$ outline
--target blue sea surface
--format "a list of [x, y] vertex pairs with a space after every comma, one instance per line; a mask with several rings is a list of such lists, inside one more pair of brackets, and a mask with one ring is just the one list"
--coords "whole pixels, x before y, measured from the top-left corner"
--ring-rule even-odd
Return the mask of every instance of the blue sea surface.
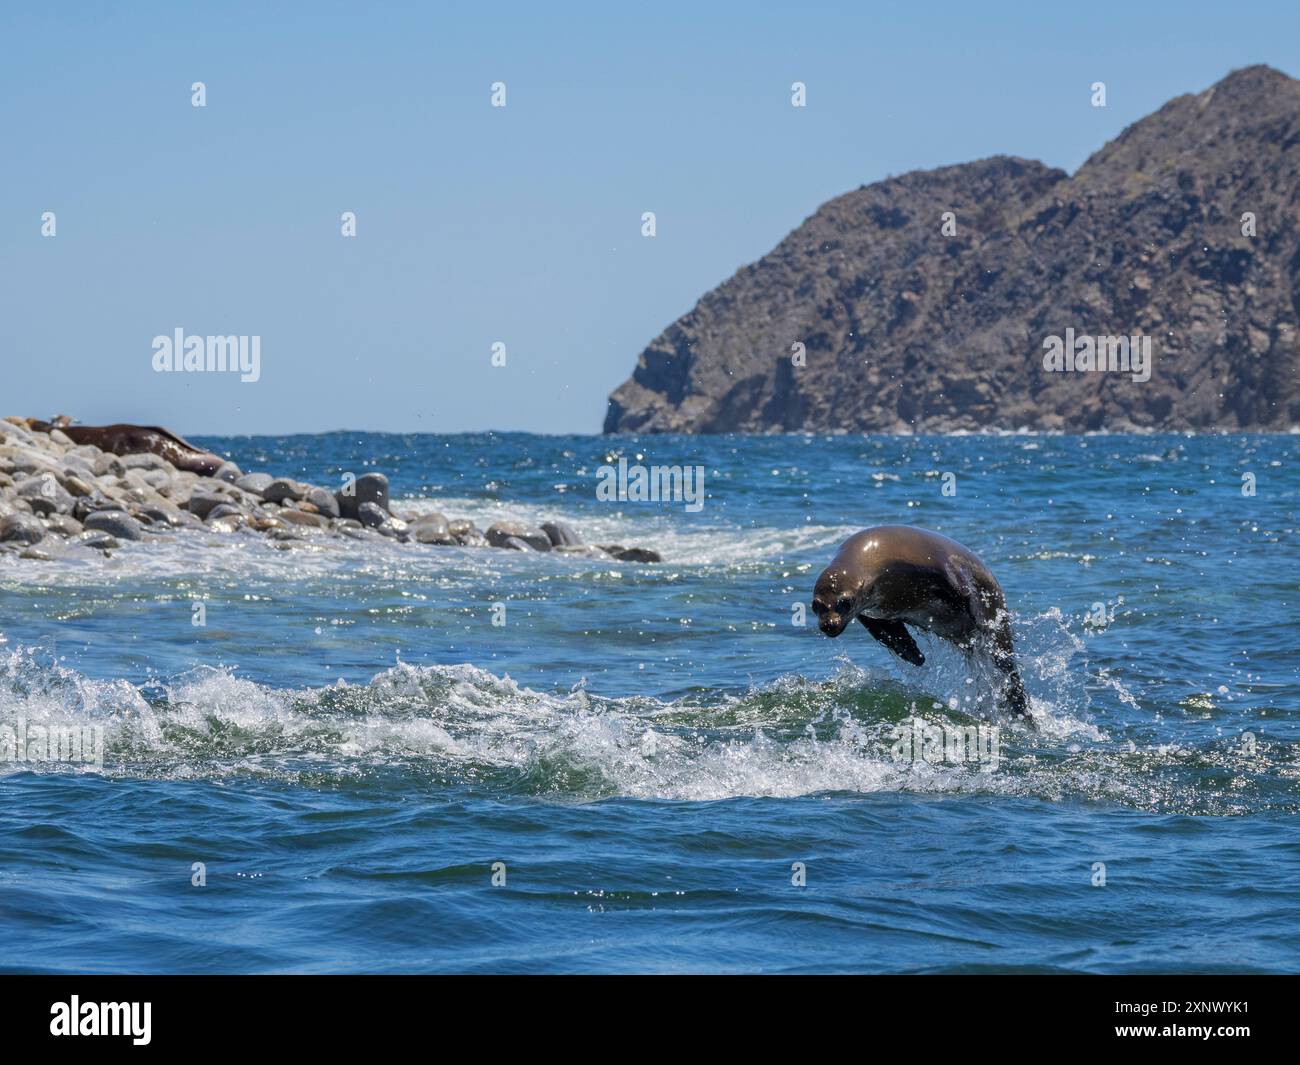
[[[103, 767], [0, 761], [0, 970], [49, 972], [1300, 972], [1300, 608], [1300, 436], [635, 437], [345, 434], [203, 440], [244, 467], [336, 486], [347, 473], [387, 472], [398, 512], [439, 509], [451, 517], [568, 521], [590, 542], [655, 547], [664, 562], [645, 564], [496, 550], [323, 539], [285, 550], [254, 534], [190, 533], [124, 547], [105, 562], [0, 559], [0, 726], [98, 724], [106, 740]], [[922, 525], [962, 541], [990, 564], [1006, 591], [1036, 727], [1005, 719], [985, 673], [924, 633], [925, 667], [902, 664], [858, 627], [831, 642], [801, 612], [816, 576], [848, 533], [885, 522]], [[706, 503], [598, 501], [598, 468], [623, 456], [633, 463], [703, 466]], [[996, 728], [996, 759], [916, 757], [917, 718], [933, 729]]]

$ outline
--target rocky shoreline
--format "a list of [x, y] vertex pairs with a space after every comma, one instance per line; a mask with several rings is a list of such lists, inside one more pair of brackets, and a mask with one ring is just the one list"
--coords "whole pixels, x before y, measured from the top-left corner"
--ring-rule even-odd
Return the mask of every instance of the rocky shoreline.
[[437, 547], [493, 548], [646, 563], [662, 561], [658, 553], [647, 548], [586, 544], [568, 524], [551, 520], [537, 527], [517, 522], [497, 522], [482, 531], [470, 520], [449, 518], [437, 511], [400, 515], [390, 506], [388, 477], [378, 472], [365, 473], [338, 491], [263, 472], [244, 473], [234, 462], [222, 460], [207, 474], [180, 469], [153, 450], [131, 450], [135, 443], [118, 444], [125, 453], [75, 441], [58, 425], [10, 416], [0, 421], [0, 554], [47, 562], [69, 557], [109, 556], [126, 543], [193, 531], [260, 534], [276, 547], [287, 549], [325, 537], [421, 544]]

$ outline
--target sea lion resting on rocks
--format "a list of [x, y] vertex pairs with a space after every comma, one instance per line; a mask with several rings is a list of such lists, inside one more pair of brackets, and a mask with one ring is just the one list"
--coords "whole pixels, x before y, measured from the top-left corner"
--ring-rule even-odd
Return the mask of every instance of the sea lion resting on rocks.
[[59, 416], [51, 423], [27, 418], [28, 427], [35, 431], [47, 433], [53, 428], [59, 429], [77, 444], [91, 444], [107, 452], [122, 455], [151, 452], [163, 458], [175, 468], [205, 476], [212, 476], [225, 460], [214, 454], [198, 449], [179, 436], [162, 427], [137, 425], [121, 423], [100, 427], [74, 425], [64, 416]]
[[895, 654], [914, 665], [924, 665], [924, 656], [906, 627], [907, 623], [950, 641], [968, 655], [978, 650], [987, 651], [995, 665], [1007, 676], [1006, 701], [1013, 713], [1028, 717], [1028, 701], [1015, 661], [1009, 615], [1001, 588], [992, 573], [974, 553], [946, 536], [909, 526], [877, 526], [858, 533], [846, 540], [816, 582], [812, 603], [822, 633], [837, 638], [856, 616], [874, 637]]
[[659, 553], [642, 547], [588, 545], [565, 523], [549, 520], [540, 527], [512, 521], [495, 522], [484, 535], [470, 519], [451, 520], [437, 511], [398, 514], [391, 509], [388, 477], [376, 470], [346, 479], [338, 491], [263, 472], [244, 473], [235, 462], [201, 451], [165, 429], [127, 425], [82, 428], [63, 415], [50, 422], [13, 416], [0, 419], [0, 554], [48, 561], [84, 547], [108, 553], [124, 541], [141, 541], [194, 528], [223, 533], [261, 533], [282, 549], [324, 534], [356, 541], [391, 539], [397, 542], [474, 548], [492, 546], [528, 552], [548, 552], [599, 561], [660, 562]]

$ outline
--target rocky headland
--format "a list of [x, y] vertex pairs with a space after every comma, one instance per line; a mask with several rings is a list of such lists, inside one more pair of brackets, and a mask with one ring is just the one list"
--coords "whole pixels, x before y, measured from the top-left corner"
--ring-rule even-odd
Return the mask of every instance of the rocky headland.
[[[605, 432], [944, 432], [961, 430], [1286, 431], [1300, 424], [1300, 82], [1264, 65], [1237, 70], [1203, 92], [1177, 97], [1103, 146], [1072, 175], [1034, 161], [1004, 156], [896, 177], [857, 189], [823, 205], [770, 252], [707, 294], [643, 350], [632, 376], [610, 395]], [[1044, 342], [1069, 330], [1097, 338], [1144, 336], [1153, 348], [1148, 381], [1124, 373], [1054, 372], [1044, 364]], [[1086, 115], [1090, 101], [1081, 92], [1078, 115]]]

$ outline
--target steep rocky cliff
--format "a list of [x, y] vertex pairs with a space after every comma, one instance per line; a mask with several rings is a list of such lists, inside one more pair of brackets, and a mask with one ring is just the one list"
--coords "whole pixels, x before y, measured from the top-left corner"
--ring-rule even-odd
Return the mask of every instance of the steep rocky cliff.
[[[1300, 83], [1266, 66], [1235, 71], [1206, 92], [1179, 97], [1129, 128], [1091, 157], [1073, 176], [1032, 161], [1003, 157], [906, 175], [864, 187], [826, 203], [759, 262], [744, 267], [654, 340], [640, 356], [634, 375], [610, 395], [606, 432], [921, 431], [968, 429], [1288, 429], [1300, 423]], [[1153, 354], [1149, 381], [1118, 372], [1049, 372], [1043, 368], [1044, 339], [1071, 329], [1080, 336], [1148, 335]], [[956, 235], [943, 234], [943, 213], [955, 216]], [[1253, 215], [1255, 236], [1242, 234], [1245, 214]]]

